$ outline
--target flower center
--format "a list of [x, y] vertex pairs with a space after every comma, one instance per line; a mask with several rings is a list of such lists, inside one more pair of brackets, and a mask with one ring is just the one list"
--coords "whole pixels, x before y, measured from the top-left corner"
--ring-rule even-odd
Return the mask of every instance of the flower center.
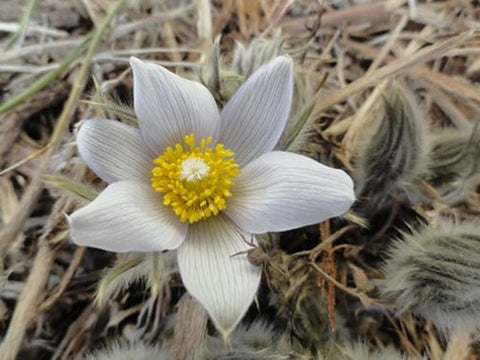
[[208, 176], [210, 168], [203, 159], [195, 157], [191, 157], [184, 160], [181, 164], [180, 180], [185, 180], [189, 182], [195, 182], [203, 179]]
[[163, 203], [171, 207], [182, 222], [188, 221], [192, 223], [215, 215], [226, 208], [226, 198], [232, 195], [229, 190], [233, 184], [232, 180], [241, 172], [234, 160], [234, 152], [224, 148], [224, 144], [217, 143], [214, 148], [208, 147], [213, 138], [202, 139], [199, 146], [195, 145], [194, 133], [184, 137], [186, 146], [177, 143], [174, 147], [168, 147], [165, 152], [154, 160], [155, 166], [152, 170], [152, 187], [158, 192], [163, 193]]

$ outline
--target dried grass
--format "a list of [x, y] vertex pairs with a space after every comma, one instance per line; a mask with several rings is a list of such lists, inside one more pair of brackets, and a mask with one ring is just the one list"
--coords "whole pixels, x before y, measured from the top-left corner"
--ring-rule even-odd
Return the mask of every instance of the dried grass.
[[[45, 174], [60, 174], [79, 182], [102, 186], [75, 154], [71, 130], [80, 119], [97, 115], [99, 94], [131, 104], [132, 79], [128, 69], [128, 57], [136, 54], [183, 73], [195, 74], [217, 60], [219, 46], [223, 67], [233, 56], [234, 41], [249, 43], [253, 38], [273, 36], [280, 27], [285, 50], [296, 60], [299, 78], [307, 76], [310, 83], [297, 86], [297, 97], [284, 147], [307, 154], [329, 164], [353, 169], [362, 130], [370, 126], [372, 109], [382, 100], [392, 78], [402, 77], [416, 95], [433, 129], [447, 126], [467, 131], [480, 115], [479, 61], [480, 47], [480, 10], [475, 2], [448, 0], [435, 2], [391, 0], [381, 2], [284, 0], [172, 1], [130, 1], [98, 0], [36, 2], [32, 0], [22, 2], [23, 14], [0, 13], [0, 85], [2, 89], [0, 111], [0, 252], [2, 273], [0, 295], [1, 359], [78, 359], [111, 339], [156, 341], [165, 336], [178, 345], [182, 329], [191, 329], [191, 347], [204, 343], [205, 325], [191, 326], [188, 315], [196, 305], [186, 306], [187, 301], [180, 302], [181, 315], [173, 337], [167, 314], [173, 313], [182, 293], [178, 278], [173, 277], [151, 297], [145, 296], [145, 284], [137, 283], [98, 306], [91, 300], [104, 267], [114, 262], [114, 255], [90, 249], [77, 248], [68, 241], [68, 228], [63, 216], [76, 206], [78, 198], [68, 196], [52, 183], [46, 187]], [[283, 329], [293, 338], [303, 336], [299, 326], [312, 326], [305, 314], [311, 294], [324, 294], [330, 326], [343, 327], [334, 314], [345, 320], [353, 337], [361, 338], [372, 346], [392, 345], [412, 356], [426, 355], [432, 359], [480, 359], [478, 346], [464, 333], [445, 340], [425, 321], [408, 316], [392, 319], [372, 290], [371, 281], [382, 276], [378, 266], [381, 251], [412, 212], [432, 221], [445, 214], [464, 219], [478, 216], [480, 208], [478, 192], [465, 201], [449, 207], [440, 200], [412, 205], [396, 199], [384, 217], [369, 217], [369, 229], [362, 228], [362, 219], [353, 214], [332, 223], [331, 234], [310, 228], [282, 234], [279, 241], [267, 241], [261, 263], [268, 280], [264, 287], [276, 301], [282, 301]], [[19, 8], [15, 0], [6, 0], [2, 7]], [[299, 338], [299, 349], [304, 347], [313, 339]], [[261, 309], [272, 312], [265, 303], [259, 303]], [[221, 34], [219, 45], [211, 42]], [[108, 110], [115, 115], [122, 107]], [[301, 118], [302, 127], [293, 123]], [[96, 78], [97, 90], [90, 78]]]

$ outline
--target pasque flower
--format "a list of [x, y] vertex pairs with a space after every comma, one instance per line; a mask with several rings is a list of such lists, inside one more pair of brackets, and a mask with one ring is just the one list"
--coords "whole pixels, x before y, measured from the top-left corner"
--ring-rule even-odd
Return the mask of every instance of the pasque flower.
[[131, 58], [134, 78], [134, 106], [140, 128], [105, 119], [93, 119], [85, 121], [78, 132], [77, 143], [80, 155], [93, 171], [110, 185], [93, 201], [70, 216], [71, 235], [76, 244], [118, 252], [144, 252], [176, 249], [181, 277], [188, 291], [204, 305], [218, 329], [225, 335], [229, 333], [247, 310], [255, 295], [261, 276], [260, 269], [249, 263], [244, 252], [250, 248], [255, 235], [271, 231], [282, 231], [319, 222], [327, 218], [344, 213], [354, 200], [352, 179], [342, 171], [330, 168], [301, 155], [273, 150], [282, 133], [290, 111], [293, 89], [292, 60], [287, 57], [279, 57], [255, 71], [220, 112], [210, 92], [199, 83], [184, 79], [160, 66]]

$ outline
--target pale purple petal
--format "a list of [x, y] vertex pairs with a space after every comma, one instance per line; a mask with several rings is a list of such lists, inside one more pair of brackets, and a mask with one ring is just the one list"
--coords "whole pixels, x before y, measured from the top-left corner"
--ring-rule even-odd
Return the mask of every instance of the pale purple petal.
[[221, 114], [221, 126], [219, 140], [227, 148], [232, 149], [235, 153], [235, 158], [241, 167], [261, 155], [272, 150], [280, 138], [288, 118], [292, 101], [293, 83], [293, 67], [291, 58], [282, 56], [259, 68], [240, 88], [224, 108]]
[[329, 218], [343, 214], [349, 209], [355, 199], [352, 179], [343, 171], [325, 166], [307, 157], [292, 153], [276, 151], [265, 154], [248, 164], [235, 180], [235, 184], [231, 190], [234, 195], [227, 202], [226, 214], [240, 227], [251, 233], [257, 234], [272, 231], [283, 231], [317, 223]]
[[93, 171], [101, 178], [109, 183], [124, 180], [134, 180], [146, 183], [150, 182], [151, 174], [151, 170], [154, 166], [153, 161], [154, 157], [152, 153], [144, 144], [139, 129], [126, 125], [116, 121], [101, 119], [91, 119], [83, 122], [78, 133], [76, 140], [79, 153], [82, 158]]
[[193, 133], [197, 140], [211, 136], [215, 138], [217, 133], [220, 117], [216, 103], [208, 89], [199, 83], [182, 78], [162, 67], [152, 63], [144, 62], [135, 58], [130, 58], [134, 77], [134, 105], [143, 137], [147, 145], [158, 155], [162, 154], [167, 146], [173, 147], [178, 143], [183, 143], [185, 135]]
[[223, 214], [191, 225], [190, 226], [187, 238], [182, 246], [177, 250], [179, 267], [183, 282], [188, 291], [205, 307], [216, 326], [223, 335], [227, 336], [244, 315], [252, 302], [258, 287], [261, 276], [260, 269], [250, 264], [247, 259], [245, 253], [238, 254], [252, 247], [245, 241], [251, 241], [251, 235], [236, 228], [234, 224]]
[[74, 212], [69, 218], [72, 239], [77, 245], [92, 247], [115, 252], [142, 252], [159, 251], [175, 249], [181, 245], [185, 238], [187, 231], [187, 224], [180, 221], [170, 208], [162, 204], [162, 196], [154, 191], [149, 185], [132, 181], [121, 181], [110, 185], [91, 203]]

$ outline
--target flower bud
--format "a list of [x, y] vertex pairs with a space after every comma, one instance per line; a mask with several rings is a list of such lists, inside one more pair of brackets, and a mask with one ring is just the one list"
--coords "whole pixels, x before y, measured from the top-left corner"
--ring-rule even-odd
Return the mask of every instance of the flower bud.
[[464, 200], [469, 193], [470, 185], [480, 170], [480, 128], [476, 126], [469, 131], [451, 129], [447, 129], [440, 131], [433, 135], [432, 144], [432, 160], [430, 166], [430, 173], [425, 180], [436, 189], [446, 203], [450, 204], [454, 204]]
[[411, 186], [416, 178], [425, 171], [428, 158], [429, 148], [426, 138], [426, 122], [420, 109], [406, 87], [397, 82], [392, 85], [385, 97], [383, 106], [373, 116], [379, 116], [378, 125], [365, 130], [362, 143], [359, 150], [359, 158], [356, 165], [355, 176], [358, 185], [357, 192], [360, 196], [375, 197], [372, 201], [384, 200], [387, 195], [399, 189], [406, 190]]
[[132, 344], [125, 344], [115, 343], [102, 350], [91, 354], [85, 357], [84, 360], [129, 360], [133, 359], [138, 360], [164, 360], [171, 359], [169, 351], [158, 346], [147, 345], [141, 342], [139, 342]]
[[479, 221], [455, 223], [446, 219], [442, 219], [436, 228], [426, 226], [409, 234], [404, 233], [403, 239], [396, 241], [388, 251], [388, 259], [384, 267], [385, 279], [380, 282], [380, 290], [386, 300], [391, 301], [399, 312], [411, 311], [426, 318], [437, 326], [441, 330], [447, 332], [460, 328], [473, 330], [480, 325], [480, 225]]

